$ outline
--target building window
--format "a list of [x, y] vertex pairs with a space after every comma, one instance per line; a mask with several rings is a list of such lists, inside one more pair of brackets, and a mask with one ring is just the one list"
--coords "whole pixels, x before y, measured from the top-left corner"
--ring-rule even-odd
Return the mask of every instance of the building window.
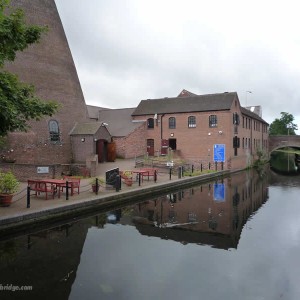
[[240, 120], [239, 116], [236, 112], [234, 113], [233, 114], [233, 124], [235, 125], [239, 125], [240, 124]]
[[49, 128], [50, 140], [52, 142], [59, 142], [60, 140], [60, 136], [58, 122], [55, 120], [50, 120], [48, 124]]
[[147, 128], [149, 129], [153, 129], [154, 127], [154, 119], [153, 118], [149, 118], [147, 121]]
[[189, 116], [188, 119], [188, 126], [189, 128], [193, 128], [196, 127], [196, 117], [194, 116]]
[[209, 127], [217, 127], [217, 116], [215, 115], [210, 115], [209, 118]]
[[169, 120], [169, 129], [175, 129], [176, 127], [176, 118], [174, 117], [170, 117]]

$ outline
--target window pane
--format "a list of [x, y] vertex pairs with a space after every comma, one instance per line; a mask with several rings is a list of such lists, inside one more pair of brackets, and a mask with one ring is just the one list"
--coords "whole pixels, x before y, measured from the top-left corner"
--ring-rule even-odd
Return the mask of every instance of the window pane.
[[190, 116], [188, 119], [188, 126], [189, 128], [196, 127], [196, 117], [194, 116]]
[[150, 128], [154, 128], [154, 119], [153, 118], [149, 118], [147, 121], [147, 125], [148, 129]]
[[210, 115], [209, 118], [209, 127], [217, 127], [217, 116], [215, 115]]
[[170, 117], [169, 120], [169, 128], [172, 129], [176, 128], [176, 121], [175, 117]]

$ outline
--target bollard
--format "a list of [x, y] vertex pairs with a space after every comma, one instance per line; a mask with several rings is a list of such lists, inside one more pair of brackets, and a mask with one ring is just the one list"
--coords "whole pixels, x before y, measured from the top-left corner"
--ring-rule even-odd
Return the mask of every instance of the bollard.
[[202, 164], [201, 162], [200, 170], [201, 168], [201, 173], [203, 169]]
[[215, 162], [215, 169], [217, 172], [217, 162]]
[[170, 166], [169, 173], [169, 178], [171, 181], [172, 172], [172, 168]]
[[27, 208], [30, 208], [30, 186], [28, 186], [27, 189]]
[[116, 192], [119, 192], [120, 188], [120, 175], [116, 175]]
[[225, 169], [224, 168], [224, 164], [225, 163], [221, 162], [221, 170]]
[[181, 169], [181, 177], [184, 177], [184, 166], [182, 166]]
[[181, 168], [181, 166], [179, 166], [178, 169], [178, 179], [182, 178], [181, 177], [181, 171], [182, 173]]
[[138, 177], [139, 187], [141, 184], [141, 173], [138, 173]]
[[95, 190], [96, 188], [95, 192], [97, 196], [98, 195], [99, 185], [98, 178], [96, 177]]
[[154, 181], [156, 184], [157, 180], [157, 170], [154, 170]]
[[211, 164], [209, 161], [209, 169], [210, 171]]
[[194, 171], [194, 165], [192, 165], [192, 174]]
[[66, 200], [69, 200], [69, 184], [67, 180], [66, 183]]

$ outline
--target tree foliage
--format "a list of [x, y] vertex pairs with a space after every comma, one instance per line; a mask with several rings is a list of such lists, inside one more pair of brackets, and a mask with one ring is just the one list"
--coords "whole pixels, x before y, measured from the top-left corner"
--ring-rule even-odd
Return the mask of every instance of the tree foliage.
[[277, 118], [270, 124], [269, 129], [269, 134], [272, 135], [296, 135], [295, 130], [298, 130], [297, 124], [293, 123], [294, 120], [294, 116], [293, 115], [286, 112], [281, 112], [281, 116], [280, 119]]
[[0, 0], [0, 136], [6, 136], [9, 132], [17, 130], [25, 132], [28, 128], [28, 120], [34, 119], [38, 120], [45, 116], [51, 116], [58, 110], [59, 106], [55, 101], [44, 101], [34, 95], [34, 86], [20, 82], [17, 76], [4, 70], [4, 65], [6, 61], [14, 61], [17, 52], [22, 51], [30, 45], [39, 41], [42, 35], [47, 29], [46, 27], [41, 27], [33, 25], [27, 25], [24, 19], [24, 14], [22, 10], [18, 9], [13, 9], [8, 6], [9, 1], [5, 0]]

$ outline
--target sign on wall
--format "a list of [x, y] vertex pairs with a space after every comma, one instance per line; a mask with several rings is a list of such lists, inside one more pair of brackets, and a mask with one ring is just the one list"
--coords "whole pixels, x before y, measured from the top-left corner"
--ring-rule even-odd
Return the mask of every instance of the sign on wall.
[[37, 173], [40, 174], [45, 174], [49, 173], [49, 167], [37, 167]]
[[214, 161], [217, 162], [225, 162], [225, 144], [214, 144], [214, 154], [213, 152], [214, 157]]

